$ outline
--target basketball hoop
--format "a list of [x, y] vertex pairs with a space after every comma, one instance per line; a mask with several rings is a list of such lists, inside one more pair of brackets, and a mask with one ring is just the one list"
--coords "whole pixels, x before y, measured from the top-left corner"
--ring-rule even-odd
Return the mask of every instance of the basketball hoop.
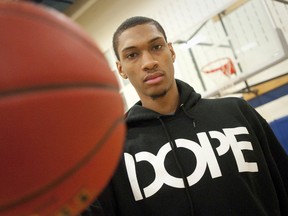
[[221, 58], [210, 62], [209, 63], [202, 67], [201, 71], [205, 73], [213, 73], [218, 71], [222, 71], [223, 74], [227, 76], [229, 76], [236, 73], [236, 71], [233, 63], [231, 59], [229, 58]]
[[202, 72], [207, 75], [206, 77], [213, 82], [220, 95], [221, 96], [226, 94], [225, 91], [226, 90], [234, 85], [232, 81], [231, 77], [234, 73], [236, 76], [236, 70], [234, 65], [231, 59], [227, 57], [223, 57], [225, 58], [220, 58], [208, 63], [209, 64], [204, 65], [201, 69]]

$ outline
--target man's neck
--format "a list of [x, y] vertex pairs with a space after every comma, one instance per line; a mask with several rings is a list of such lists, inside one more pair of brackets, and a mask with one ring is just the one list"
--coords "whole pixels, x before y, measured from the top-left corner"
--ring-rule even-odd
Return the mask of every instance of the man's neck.
[[148, 109], [152, 110], [161, 114], [166, 115], [175, 113], [176, 109], [178, 108], [180, 99], [179, 98], [179, 94], [176, 84], [175, 87], [165, 95], [161, 97], [153, 98], [145, 98], [145, 100], [142, 99], [141, 102], [142, 102], [142, 106]]

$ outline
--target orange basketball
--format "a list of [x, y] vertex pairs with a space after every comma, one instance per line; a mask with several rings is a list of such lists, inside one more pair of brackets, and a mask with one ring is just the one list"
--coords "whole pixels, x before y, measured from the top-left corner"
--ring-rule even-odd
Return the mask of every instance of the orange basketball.
[[103, 55], [83, 30], [63, 15], [53, 10], [29, 3], [19, 2], [9, 3], [5, 1], [0, 4], [0, 157], [0, 215], [22, 216], [35, 215], [75, 215], [84, 209], [92, 202], [105, 186], [114, 172], [122, 151], [125, 131], [125, 125], [122, 118], [124, 110], [117, 80], [107, 63]]

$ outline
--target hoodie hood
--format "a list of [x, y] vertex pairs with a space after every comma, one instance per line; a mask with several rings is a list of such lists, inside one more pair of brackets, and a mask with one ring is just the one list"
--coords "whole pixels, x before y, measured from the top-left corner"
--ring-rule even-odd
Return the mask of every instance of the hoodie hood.
[[[184, 106], [185, 110], [189, 110], [200, 100], [201, 96], [201, 95], [195, 92], [195, 91], [191, 86], [187, 84], [182, 81], [176, 79], [176, 82], [179, 93], [180, 99], [180, 106]], [[141, 101], [138, 101], [126, 114], [126, 121], [129, 125], [129, 123], [134, 123], [138, 121], [149, 120], [157, 118], [163, 115], [151, 110], [147, 109], [143, 107]]]

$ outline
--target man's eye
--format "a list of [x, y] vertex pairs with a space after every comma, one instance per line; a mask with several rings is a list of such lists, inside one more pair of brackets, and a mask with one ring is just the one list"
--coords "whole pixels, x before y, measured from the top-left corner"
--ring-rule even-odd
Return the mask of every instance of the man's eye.
[[129, 54], [128, 55], [127, 53], [126, 58], [131, 59], [135, 58], [137, 55], [137, 53], [131, 53]]
[[153, 45], [153, 50], [158, 50], [162, 48], [162, 45], [155, 45], [154, 47]]

